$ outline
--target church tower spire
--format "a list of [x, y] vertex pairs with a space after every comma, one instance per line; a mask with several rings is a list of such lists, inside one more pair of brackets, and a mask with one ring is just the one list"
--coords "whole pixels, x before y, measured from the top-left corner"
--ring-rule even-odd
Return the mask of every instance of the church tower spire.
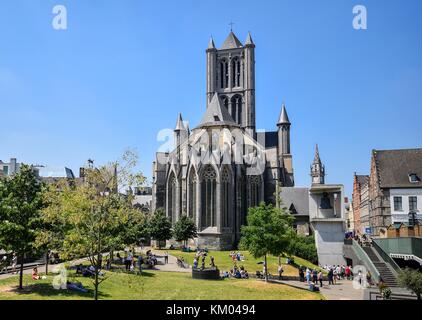
[[325, 167], [322, 163], [321, 159], [320, 158], [318, 144], [317, 144], [315, 149], [315, 153], [314, 160], [311, 166], [311, 170], [312, 184], [325, 184]]
[[227, 110], [234, 121], [247, 131], [254, 138], [256, 125], [255, 120], [255, 46], [249, 33], [244, 46], [232, 30], [219, 49], [216, 48], [212, 39], [210, 41], [206, 51], [207, 57], [207, 108], [208, 108], [215, 93], [216, 93], [222, 104]]

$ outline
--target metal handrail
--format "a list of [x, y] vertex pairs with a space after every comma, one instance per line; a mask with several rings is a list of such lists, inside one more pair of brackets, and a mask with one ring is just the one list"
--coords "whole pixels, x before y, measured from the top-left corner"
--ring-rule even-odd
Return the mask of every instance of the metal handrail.
[[390, 264], [393, 269], [398, 273], [402, 270], [401, 269], [398, 265], [394, 260], [394, 259], [389, 256], [375, 241], [372, 241], [372, 245], [379, 254], [384, 261]]
[[353, 240], [353, 244], [352, 246], [358, 258], [364, 263], [371, 273], [372, 275], [376, 276], [376, 280], [378, 283], [381, 277], [379, 272], [375, 266], [372, 261], [356, 240]]

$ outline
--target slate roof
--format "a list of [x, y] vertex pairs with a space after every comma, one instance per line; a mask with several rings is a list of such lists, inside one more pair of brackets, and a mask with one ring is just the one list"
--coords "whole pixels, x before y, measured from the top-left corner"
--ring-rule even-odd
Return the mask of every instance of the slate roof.
[[217, 94], [214, 95], [201, 121], [200, 126], [209, 125], [209, 124], [214, 125], [222, 125], [226, 124], [233, 125], [237, 125], [231, 116], [226, 108], [222, 106]]
[[295, 209], [297, 213], [294, 215], [309, 215], [309, 188], [289, 187], [282, 187], [281, 190], [281, 197], [283, 205], [287, 209], [291, 208], [293, 203]]
[[254, 43], [251, 36], [250, 32], [248, 32], [248, 35], [246, 40], [245, 45], [254, 45]]
[[257, 132], [257, 141], [261, 143], [262, 143], [263, 139], [265, 139], [265, 149], [277, 147], [278, 143], [278, 132], [276, 131], [266, 131], [264, 132]]
[[289, 120], [289, 118], [287, 114], [286, 108], [284, 103], [283, 103], [279, 118], [278, 123], [278, 125], [287, 124], [291, 124]]
[[369, 183], [369, 175], [356, 175], [357, 181], [359, 184], [359, 185], [363, 186]]
[[[422, 148], [416, 149], [388, 150], [373, 150], [373, 156], [374, 158], [379, 180], [379, 184], [381, 188], [422, 188]], [[419, 177], [419, 181], [415, 183], [410, 182], [409, 174], [415, 174]]]
[[230, 33], [224, 42], [220, 50], [232, 49], [241, 48], [243, 45], [233, 32], [230, 32]]

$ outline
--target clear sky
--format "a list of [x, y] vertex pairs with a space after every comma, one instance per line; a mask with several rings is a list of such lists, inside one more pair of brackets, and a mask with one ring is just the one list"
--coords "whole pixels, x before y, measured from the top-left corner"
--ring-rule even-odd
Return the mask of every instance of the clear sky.
[[[242, 42], [245, 38], [250, 30], [256, 46], [256, 94], [257, 128], [275, 130], [281, 104], [285, 101], [292, 125], [292, 149], [297, 186], [310, 185], [309, 167], [313, 157], [315, 143], [319, 144], [321, 157], [326, 166], [327, 183], [344, 183], [349, 196], [354, 172], [369, 173], [371, 149], [422, 147], [422, 1], [370, 0], [292, 0], [254, 1], [200, 0], [157, 1], [129, 0], [1, 0], [0, 5], [0, 159], [18, 158], [18, 162], [70, 167], [76, 173], [89, 157], [101, 163], [116, 159], [127, 148], [136, 149], [140, 156], [140, 168], [149, 178], [155, 151], [163, 143], [157, 140], [157, 134], [161, 129], [174, 128], [178, 111], [194, 128], [205, 111], [205, 50], [211, 34], [219, 47], [230, 31], [229, 23], [234, 22], [234, 31]], [[364, 4], [368, 11], [368, 30], [356, 30], [352, 28], [353, 6]], [[64, 31], [53, 30], [53, 7], [58, 4], [65, 5], [68, 12], [68, 29]]]

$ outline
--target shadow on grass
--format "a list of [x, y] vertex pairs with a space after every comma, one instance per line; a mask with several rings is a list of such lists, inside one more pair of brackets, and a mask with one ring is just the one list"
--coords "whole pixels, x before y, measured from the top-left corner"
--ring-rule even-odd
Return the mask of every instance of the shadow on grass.
[[[12, 288], [10, 291], [11, 292], [18, 295], [23, 295], [36, 294], [43, 297], [70, 297], [81, 298], [81, 297], [93, 299], [94, 295], [94, 290], [88, 289], [87, 288], [88, 292], [84, 293], [85, 292], [80, 292], [67, 289], [60, 290], [56, 290], [51, 284], [45, 283], [35, 283], [37, 284], [32, 284], [25, 286], [21, 291], [17, 286]], [[99, 298], [105, 298], [111, 296], [101, 292], [101, 289], [98, 294]]]

